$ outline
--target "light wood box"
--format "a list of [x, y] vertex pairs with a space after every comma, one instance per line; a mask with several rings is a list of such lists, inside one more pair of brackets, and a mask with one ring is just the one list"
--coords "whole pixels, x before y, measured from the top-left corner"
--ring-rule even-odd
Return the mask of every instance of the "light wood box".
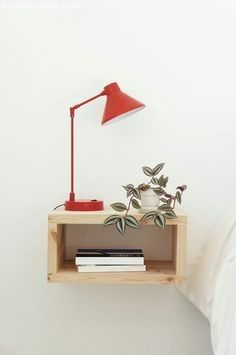
[[[183, 283], [186, 278], [186, 238], [187, 216], [181, 212], [177, 212], [177, 219], [167, 220], [167, 225], [171, 226], [172, 234], [172, 261], [160, 261], [144, 260], [147, 267], [147, 272], [99, 273], [79, 273], [76, 268], [74, 261], [69, 261], [65, 260], [66, 249], [65, 234], [65, 226], [68, 224], [102, 224], [106, 218], [115, 211], [107, 210], [95, 212], [74, 212], [62, 210], [56, 210], [49, 214], [48, 219], [48, 282], [55, 282], [99, 283], [128, 284], [172, 284]], [[142, 217], [142, 214], [134, 212], [133, 214], [139, 221]], [[153, 224], [153, 221], [149, 220], [143, 224], [145, 229], [145, 224]], [[79, 237], [78, 239], [78, 248], [79, 246]], [[157, 233], [159, 232], [157, 227]]]

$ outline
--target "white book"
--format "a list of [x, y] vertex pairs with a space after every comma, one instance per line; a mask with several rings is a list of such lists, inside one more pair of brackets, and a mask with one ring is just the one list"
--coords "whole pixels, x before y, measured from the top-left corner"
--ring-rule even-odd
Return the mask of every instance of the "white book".
[[144, 263], [144, 257], [95, 257], [87, 257], [85, 256], [81, 257], [77, 256], [75, 259], [75, 264], [78, 265], [143, 265]]
[[79, 265], [77, 266], [78, 272], [142, 272], [146, 271], [146, 265]]

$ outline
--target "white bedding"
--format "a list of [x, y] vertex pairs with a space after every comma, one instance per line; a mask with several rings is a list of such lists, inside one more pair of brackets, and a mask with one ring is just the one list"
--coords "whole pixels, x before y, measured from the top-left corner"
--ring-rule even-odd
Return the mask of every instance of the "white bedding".
[[209, 240], [203, 253], [193, 270], [193, 265], [190, 269], [191, 274], [189, 278], [190, 282], [187, 286], [187, 293], [188, 297], [201, 311], [210, 321], [212, 342], [214, 355], [236, 355], [236, 206], [234, 206], [228, 212]]
[[[220, 272], [218, 281], [216, 285], [214, 301], [213, 300], [211, 319], [211, 333], [213, 349], [215, 355], [236, 355], [236, 276], [236, 254], [235, 250], [228, 255], [223, 264]], [[236, 234], [236, 231], [233, 232]]]

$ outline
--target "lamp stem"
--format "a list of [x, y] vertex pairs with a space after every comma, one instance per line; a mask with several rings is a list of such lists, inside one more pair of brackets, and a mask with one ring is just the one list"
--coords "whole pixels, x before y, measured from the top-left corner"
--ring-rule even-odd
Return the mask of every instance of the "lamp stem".
[[105, 95], [105, 91], [102, 91], [101, 93], [85, 101], [70, 108], [71, 126], [71, 190], [69, 196], [69, 201], [75, 201], [74, 184], [74, 116], [75, 110], [91, 101], [95, 100], [96, 99], [101, 96]]
[[75, 200], [74, 185], [74, 116], [71, 115], [71, 190], [69, 198], [70, 201], [74, 201]]

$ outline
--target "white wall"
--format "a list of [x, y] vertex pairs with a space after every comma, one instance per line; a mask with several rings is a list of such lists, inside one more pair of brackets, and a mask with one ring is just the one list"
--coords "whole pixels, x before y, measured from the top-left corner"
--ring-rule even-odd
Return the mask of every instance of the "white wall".
[[[107, 204], [125, 198], [120, 185], [142, 180], [141, 166], [165, 161], [171, 187], [184, 183], [189, 186], [184, 198], [184, 209], [189, 213], [189, 261], [197, 255], [206, 237], [236, 197], [234, 184], [236, 177], [234, 165], [235, 144], [236, 85], [235, 2], [229, 0], [169, 1], [140, 1], [78, 0], [79, 7], [68, 9], [13, 9], [0, 9], [0, 82], [1, 102], [0, 106], [1, 206], [1, 266], [2, 274], [0, 298], [1, 310], [0, 355], [33, 355], [96, 354], [111, 354], [130, 354], [156, 354], [160, 341], [160, 330], [182, 329], [179, 322], [182, 301], [174, 290], [157, 287], [52, 285], [46, 284], [46, 240], [48, 211], [67, 197], [69, 180], [69, 128], [68, 107], [99, 92], [109, 82], [118, 81], [123, 90], [146, 104], [146, 109], [116, 125], [102, 127], [99, 123], [103, 108], [103, 98], [77, 112], [79, 141], [78, 145], [79, 181], [78, 191], [81, 197], [103, 198]], [[178, 336], [179, 355], [190, 355], [193, 343], [182, 335]], [[163, 355], [169, 354], [169, 343], [161, 344]], [[177, 307], [172, 313], [167, 310], [172, 301]], [[189, 320], [194, 335], [195, 325]], [[199, 341], [190, 337], [193, 342]]]

